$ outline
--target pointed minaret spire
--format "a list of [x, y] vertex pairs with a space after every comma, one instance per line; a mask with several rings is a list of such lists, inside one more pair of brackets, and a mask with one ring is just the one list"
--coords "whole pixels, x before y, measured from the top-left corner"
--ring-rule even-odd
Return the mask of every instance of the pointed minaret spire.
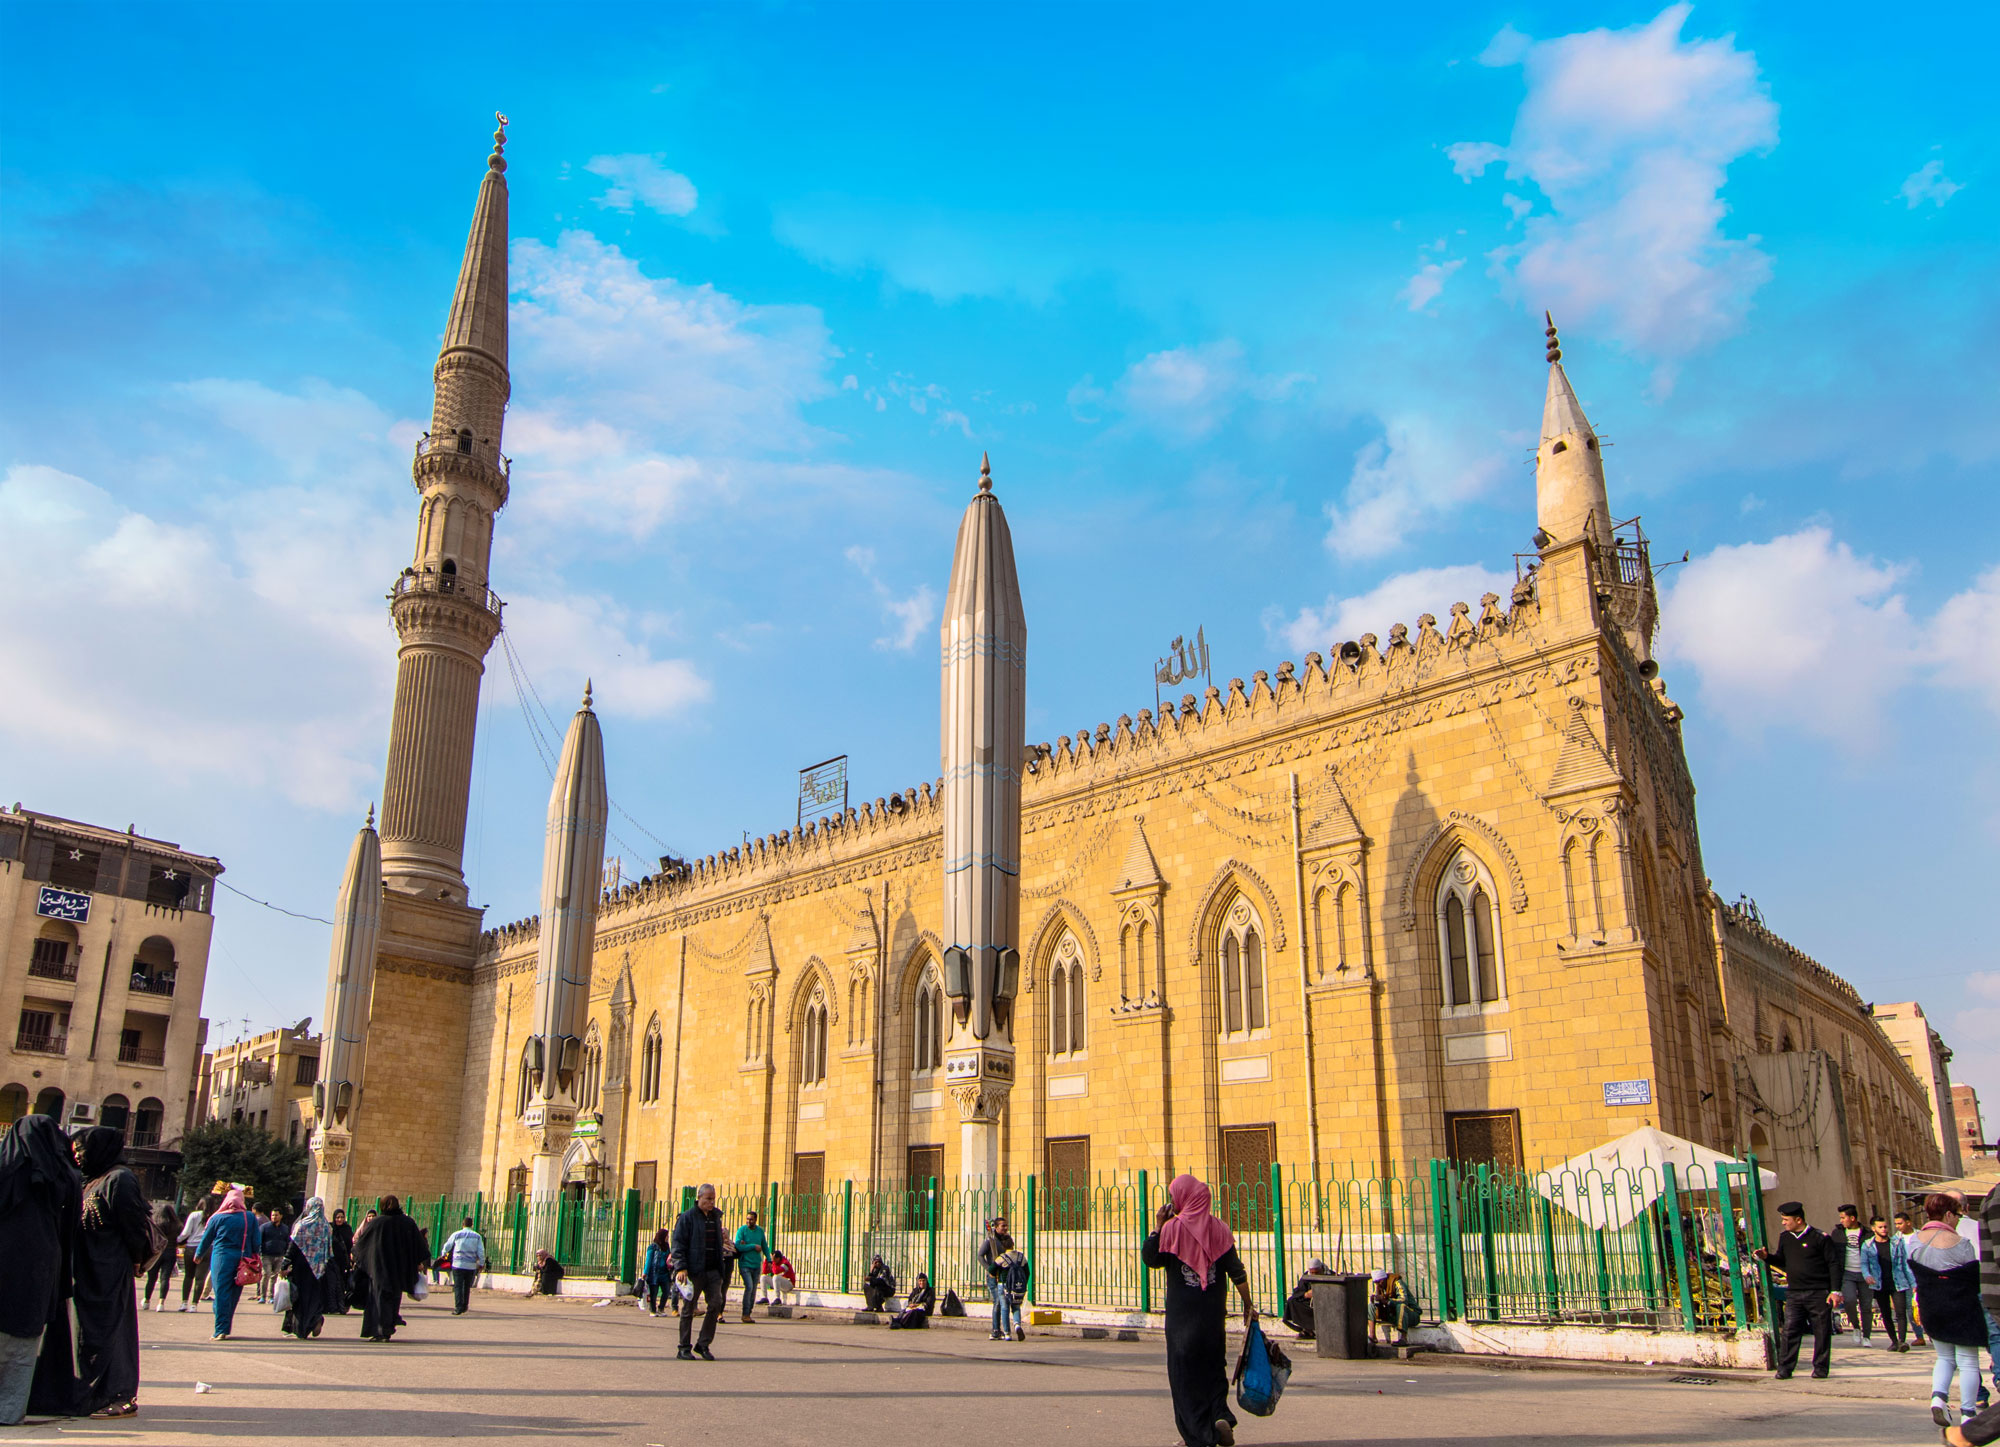
[[1610, 546], [1611, 526], [1599, 439], [1588, 421], [1562, 366], [1560, 340], [1551, 315], [1545, 311], [1546, 358], [1549, 370], [1537, 460], [1537, 519], [1540, 530], [1553, 543], [1568, 542], [1588, 532], [1602, 549]]
[[418, 444], [412, 477], [422, 497], [414, 559], [393, 586], [392, 613], [400, 641], [396, 693], [382, 807], [383, 869], [392, 890], [465, 904], [462, 857], [482, 662], [501, 626], [501, 604], [488, 585], [494, 517], [508, 500], [509, 468], [500, 443], [509, 394], [507, 319], [508, 194], [504, 174], [505, 117], [500, 122], [484, 172], [434, 375], [435, 395], [432, 428]]
[[314, 1131], [312, 1139], [321, 1188], [332, 1199], [344, 1200], [346, 1172], [366, 1068], [366, 1050], [383, 905], [381, 854], [371, 803], [368, 820], [353, 843], [337, 899], [331, 944], [319, 1079], [314, 1088]]
[[591, 971], [608, 820], [608, 802], [600, 725], [590, 706], [587, 687], [585, 701], [572, 718], [565, 740], [548, 807], [532, 1032], [528, 1044], [532, 1086], [525, 1124], [535, 1147], [531, 1189], [537, 1199], [554, 1196], [560, 1188], [562, 1156], [571, 1138], [578, 1106], [575, 1082], [588, 1015]]
[[1014, 1078], [1013, 1003], [1019, 984], [1019, 863], [1021, 852], [1021, 775], [1025, 734], [1025, 623], [1009, 526], [991, 486], [990, 462], [982, 456], [980, 483], [959, 528], [941, 629], [941, 761], [944, 778], [942, 931], [946, 942], [945, 987], [954, 1004], [945, 1067], [962, 1125], [961, 1173], [968, 1180], [997, 1181], [1001, 1175], [1000, 1123]]

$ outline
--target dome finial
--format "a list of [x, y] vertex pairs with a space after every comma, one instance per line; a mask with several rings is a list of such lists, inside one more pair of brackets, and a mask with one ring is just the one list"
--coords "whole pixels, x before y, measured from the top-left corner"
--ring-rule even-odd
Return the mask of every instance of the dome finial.
[[375, 826], [375, 807], [372, 800], [368, 806], [367, 817], [365, 827], [371, 829]]
[[992, 483], [990, 469], [990, 461], [987, 453], [982, 452], [981, 474], [979, 485], [980, 492], [989, 494], [992, 490]]
[[1545, 310], [1546, 361], [1552, 365], [1560, 362], [1562, 356], [1557, 329], [1549, 311]]
[[581, 707], [586, 710], [591, 709], [593, 689], [592, 680], [587, 678]]
[[494, 148], [489, 158], [488, 167], [497, 172], [505, 172], [506, 163], [502, 154], [506, 140], [505, 129], [510, 120], [503, 113], [496, 111], [495, 116], [497, 127], [494, 133]]

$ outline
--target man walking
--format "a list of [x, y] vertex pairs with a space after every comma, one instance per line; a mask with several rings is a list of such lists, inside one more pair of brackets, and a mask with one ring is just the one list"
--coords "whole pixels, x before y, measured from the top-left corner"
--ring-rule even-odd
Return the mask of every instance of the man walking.
[[1872, 1332], [1872, 1310], [1861, 1259], [1861, 1249], [1865, 1236], [1856, 1206], [1850, 1203], [1839, 1207], [1840, 1225], [1831, 1235], [1840, 1250], [1842, 1264], [1839, 1287], [1842, 1294], [1850, 1330], [1857, 1334], [1861, 1345], [1870, 1345]]
[[[671, 1256], [677, 1283], [685, 1289], [680, 1311], [678, 1360], [715, 1360], [710, 1347], [726, 1300], [727, 1257], [734, 1244], [724, 1231], [714, 1185], [705, 1183], [697, 1189], [695, 1204], [678, 1217], [671, 1238]], [[699, 1339], [691, 1344], [694, 1314], [698, 1300], [706, 1306]]]
[[275, 1208], [270, 1211], [268, 1220], [262, 1227], [259, 1248], [261, 1259], [261, 1272], [256, 1301], [262, 1303], [268, 1300], [282, 1274], [286, 1256], [290, 1248], [290, 1236], [285, 1226], [282, 1212]]
[[1890, 1339], [1892, 1352], [1908, 1353], [1909, 1302], [1915, 1279], [1909, 1267], [1906, 1242], [1891, 1233], [1889, 1224], [1877, 1215], [1870, 1221], [1870, 1234], [1861, 1249], [1864, 1284], [1881, 1314], [1885, 1333]]
[[1812, 1376], [1818, 1380], [1829, 1376], [1834, 1316], [1843, 1299], [1835, 1284], [1842, 1275], [1844, 1255], [1838, 1243], [1806, 1222], [1804, 1204], [1792, 1200], [1779, 1205], [1781, 1231], [1776, 1251], [1760, 1246], [1755, 1253], [1757, 1258], [1779, 1266], [1787, 1276], [1787, 1295], [1775, 1375], [1778, 1380], [1790, 1379], [1796, 1367], [1802, 1333], [1810, 1326], [1813, 1336]]
[[753, 1322], [752, 1310], [758, 1290], [763, 1261], [769, 1249], [768, 1237], [759, 1223], [758, 1213], [754, 1210], [746, 1213], [745, 1223], [735, 1232], [734, 1245], [737, 1274], [743, 1285], [741, 1320], [746, 1323]]
[[462, 1227], [447, 1240], [443, 1254], [450, 1259], [455, 1316], [465, 1314], [469, 1306], [469, 1295], [485, 1259], [483, 1239], [474, 1228], [473, 1218], [464, 1217]]
[[1005, 1279], [1003, 1260], [1016, 1244], [1008, 1231], [1007, 1217], [1001, 1216], [989, 1221], [986, 1237], [980, 1248], [978, 1258], [988, 1274], [992, 1306], [992, 1340], [1000, 1340], [1009, 1335], [1011, 1314]]

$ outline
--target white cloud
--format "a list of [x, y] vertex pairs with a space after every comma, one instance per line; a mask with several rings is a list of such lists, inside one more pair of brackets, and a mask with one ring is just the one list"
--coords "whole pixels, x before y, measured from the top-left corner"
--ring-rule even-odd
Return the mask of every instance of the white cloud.
[[1774, 726], [1793, 727], [1856, 749], [1878, 736], [1885, 700], [1915, 676], [1920, 660], [1905, 599], [1897, 590], [1905, 570], [1860, 556], [1817, 525], [1764, 542], [1720, 547], [1683, 567], [1662, 600], [1661, 656], [1696, 670], [1704, 703], [1740, 731], [1753, 732]]
[[1358, 449], [1341, 503], [1328, 503], [1326, 545], [1337, 557], [1348, 561], [1380, 557], [1401, 545], [1407, 536], [1443, 511], [1483, 492], [1500, 476], [1501, 467], [1490, 438], [1473, 435], [1465, 428], [1413, 413], [1384, 418], [1382, 436]]
[[600, 713], [638, 719], [666, 718], [711, 698], [711, 685], [688, 660], [655, 657], [648, 636], [669, 632], [668, 621], [657, 616], [635, 616], [609, 598], [593, 595], [539, 597], [515, 594], [507, 603], [507, 626], [520, 652], [532, 667], [538, 690], [559, 724], [565, 719], [564, 705], [580, 695], [586, 678], [595, 684], [594, 704]]
[[1927, 202], [1936, 207], [1941, 207], [1964, 186], [1951, 180], [1943, 175], [1943, 162], [1934, 158], [1906, 178], [1898, 191], [1912, 210]]
[[1463, 258], [1444, 262], [1433, 262], [1422, 265], [1409, 281], [1401, 294], [1412, 312], [1421, 311], [1441, 293], [1447, 280], [1464, 265]]
[[699, 194], [687, 176], [664, 167], [664, 155], [622, 154], [594, 156], [585, 164], [585, 170], [613, 183], [595, 199], [597, 206], [630, 214], [634, 200], [659, 213], [671, 216], [686, 216], [696, 209]]
[[1503, 31], [1489, 50], [1490, 63], [1522, 63], [1527, 90], [1507, 146], [1463, 141], [1446, 150], [1458, 174], [1469, 180], [1504, 160], [1508, 178], [1532, 181], [1549, 201], [1551, 213], [1525, 219], [1523, 241], [1492, 253], [1495, 272], [1536, 311], [1551, 306], [1561, 321], [1600, 320], [1621, 343], [1668, 363], [1736, 329], [1772, 264], [1753, 238], [1731, 238], [1721, 229], [1728, 210], [1721, 195], [1729, 164], [1777, 142], [1777, 109], [1759, 78], [1755, 58], [1729, 38], [1682, 40], [1689, 5], [1676, 4], [1645, 25], [1618, 31], [1600, 29], [1532, 43]]
[[1938, 670], [1937, 681], [1945, 686], [1968, 689], [1980, 695], [1994, 712], [2000, 715], [2000, 564], [1983, 572], [1972, 587], [1951, 597], [1939, 611], [1929, 631], [1932, 641], [1929, 657]]
[[1441, 630], [1450, 626], [1450, 605], [1462, 601], [1469, 604], [1476, 619], [1481, 596], [1491, 591], [1506, 599], [1515, 579], [1474, 565], [1458, 565], [1409, 571], [1386, 579], [1365, 593], [1351, 596], [1330, 595], [1322, 606], [1304, 608], [1288, 620], [1281, 614], [1266, 614], [1265, 627], [1275, 640], [1301, 653], [1313, 649], [1327, 654], [1341, 643], [1372, 633], [1385, 640], [1393, 623], [1406, 623], [1414, 631], [1417, 619], [1426, 612], [1437, 616]]
[[874, 640], [874, 647], [879, 650], [908, 652], [938, 618], [938, 602], [935, 591], [928, 585], [921, 585], [910, 595], [899, 599], [876, 575], [876, 555], [873, 549], [857, 545], [847, 548], [844, 554], [869, 583], [892, 627], [891, 632]]
[[[1213, 432], [1244, 401], [1283, 402], [1310, 378], [1301, 373], [1259, 375], [1247, 368], [1241, 343], [1228, 338], [1155, 352], [1131, 365], [1110, 391], [1112, 400], [1132, 419], [1189, 441]], [[1097, 395], [1093, 387], [1084, 393], [1071, 389], [1072, 406]]]

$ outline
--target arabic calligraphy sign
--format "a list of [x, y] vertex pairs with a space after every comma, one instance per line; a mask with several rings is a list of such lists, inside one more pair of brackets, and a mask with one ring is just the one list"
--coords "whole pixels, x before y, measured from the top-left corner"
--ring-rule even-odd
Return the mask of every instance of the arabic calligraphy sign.
[[91, 897], [88, 893], [66, 890], [51, 886], [43, 886], [37, 891], [36, 914], [47, 918], [78, 923], [87, 923]]
[[1176, 636], [1172, 641], [1167, 655], [1156, 660], [1155, 673], [1157, 714], [1161, 688], [1174, 686], [1198, 677], [1206, 687], [1210, 681], [1210, 658], [1203, 628], [1199, 627], [1191, 643], [1182, 636]]
[[801, 828], [806, 821], [844, 813], [848, 806], [848, 756], [843, 755], [821, 762], [799, 772], [798, 823]]

